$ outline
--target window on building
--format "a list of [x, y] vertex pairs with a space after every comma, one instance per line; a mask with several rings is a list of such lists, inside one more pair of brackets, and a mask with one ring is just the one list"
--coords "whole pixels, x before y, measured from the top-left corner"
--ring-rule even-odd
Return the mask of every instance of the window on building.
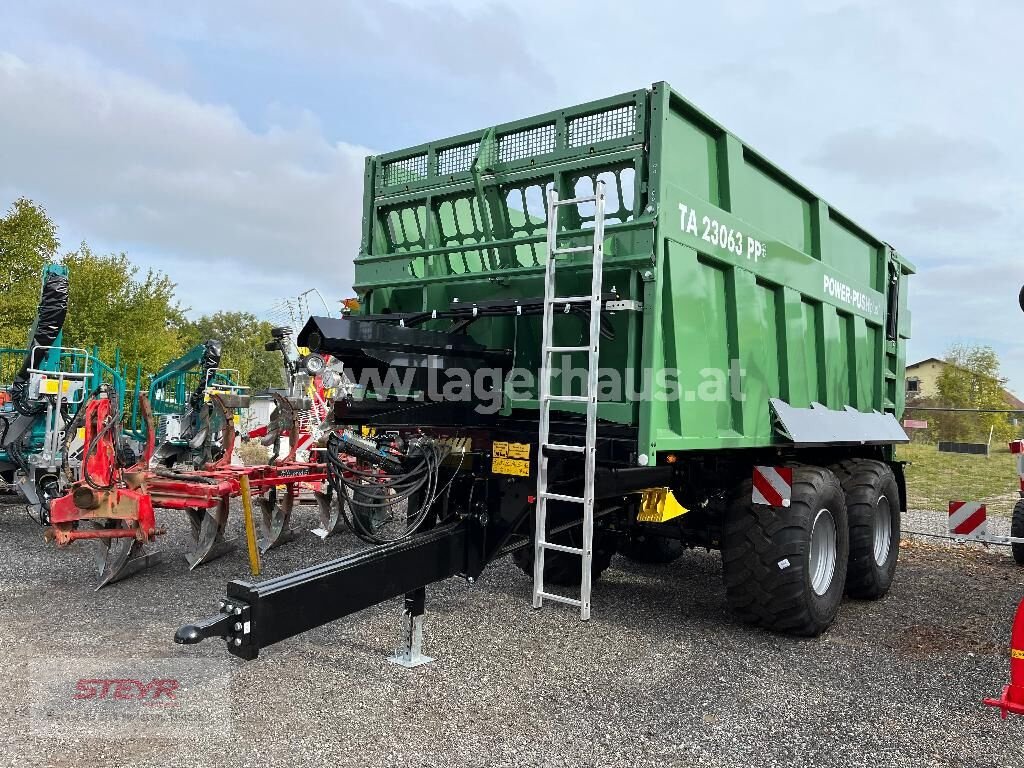
[[915, 378], [908, 378], [906, 381], [906, 391], [909, 393], [915, 393], [919, 392], [920, 384], [919, 379]]

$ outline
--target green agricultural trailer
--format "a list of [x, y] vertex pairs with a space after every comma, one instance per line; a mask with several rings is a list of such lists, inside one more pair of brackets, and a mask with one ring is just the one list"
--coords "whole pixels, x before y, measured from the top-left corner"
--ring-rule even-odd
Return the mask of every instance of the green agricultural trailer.
[[268, 645], [389, 598], [406, 595], [406, 664], [418, 662], [424, 586], [457, 574], [473, 582], [490, 562], [508, 553], [534, 581], [533, 604], [568, 602], [589, 618], [592, 585], [617, 552], [640, 561], [668, 561], [691, 547], [721, 549], [728, 602], [743, 620], [782, 632], [814, 636], [831, 626], [843, 596], [880, 599], [894, 579], [906, 485], [892, 446], [908, 440], [899, 423], [904, 407], [905, 342], [909, 334], [908, 261], [694, 107], [664, 84], [367, 159], [361, 245], [354, 265], [360, 312], [340, 318], [311, 317], [297, 343], [342, 360], [357, 383], [356, 395], [334, 403], [334, 431], [326, 447], [335, 497], [355, 532], [374, 546], [365, 551], [262, 583], [231, 582], [218, 615], [178, 630], [179, 643], [222, 636], [232, 653], [250, 659]]

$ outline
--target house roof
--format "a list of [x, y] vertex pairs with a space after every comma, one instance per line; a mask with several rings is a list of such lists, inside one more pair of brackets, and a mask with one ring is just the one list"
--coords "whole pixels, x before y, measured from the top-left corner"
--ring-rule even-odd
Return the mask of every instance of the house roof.
[[1024, 402], [1014, 394], [1005, 389], [1003, 390], [1006, 401], [1011, 408], [1024, 410]]
[[936, 362], [941, 364], [948, 365], [946, 361], [934, 357], [930, 357], [912, 364], [906, 365], [907, 369], [914, 368], [923, 364], [931, 362]]

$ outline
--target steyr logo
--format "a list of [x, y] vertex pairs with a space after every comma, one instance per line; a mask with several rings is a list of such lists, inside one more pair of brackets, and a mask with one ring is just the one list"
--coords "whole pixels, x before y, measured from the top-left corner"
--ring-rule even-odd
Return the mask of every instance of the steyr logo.
[[112, 678], [106, 679], [83, 679], [77, 681], [72, 698], [82, 700], [110, 700], [137, 701], [149, 704], [156, 702], [169, 705], [175, 701], [181, 683], [175, 678], [154, 678], [147, 682], [141, 680]]

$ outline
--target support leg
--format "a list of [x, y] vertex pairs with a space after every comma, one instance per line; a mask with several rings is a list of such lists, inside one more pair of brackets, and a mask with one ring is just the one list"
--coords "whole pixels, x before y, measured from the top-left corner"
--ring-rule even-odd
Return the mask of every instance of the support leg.
[[422, 641], [423, 633], [422, 626], [425, 609], [425, 587], [421, 587], [406, 594], [403, 612], [403, 647], [397, 650], [394, 656], [390, 657], [389, 661], [408, 668], [417, 667], [432, 662], [434, 658], [422, 655]]

